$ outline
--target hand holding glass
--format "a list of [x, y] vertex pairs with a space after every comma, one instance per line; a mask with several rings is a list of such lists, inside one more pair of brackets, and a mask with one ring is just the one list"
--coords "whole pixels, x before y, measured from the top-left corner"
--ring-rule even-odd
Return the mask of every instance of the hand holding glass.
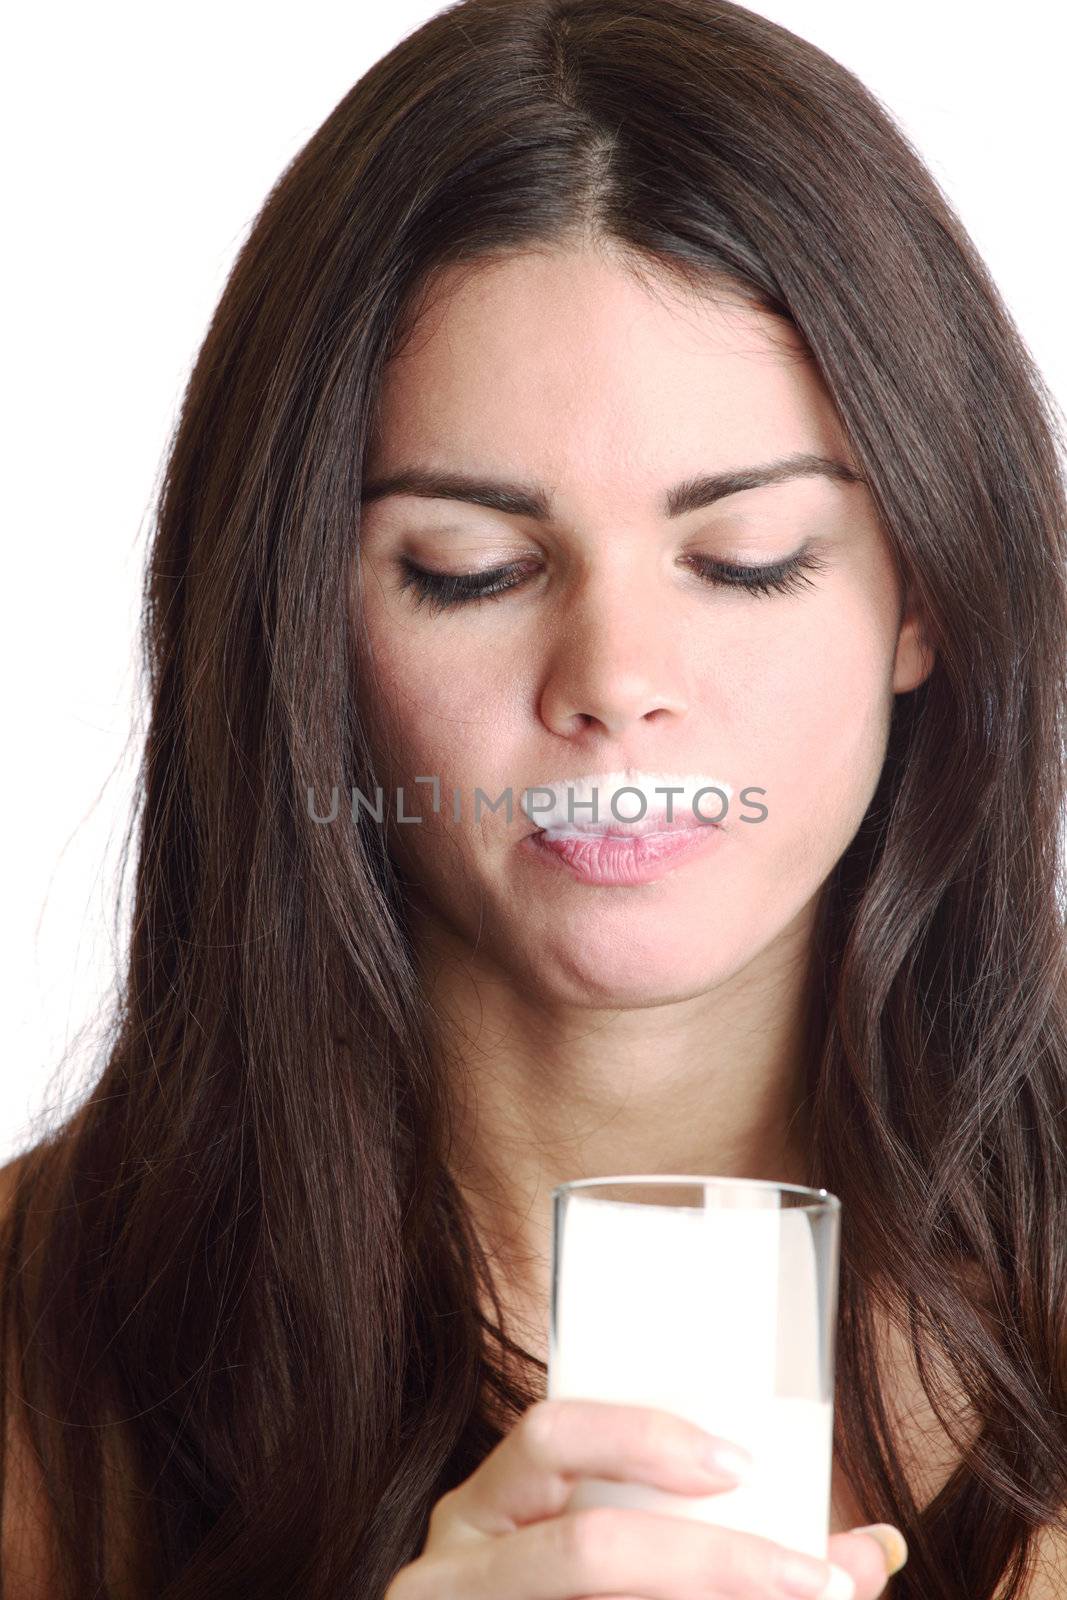
[[675, 1413], [749, 1451], [756, 1464], [750, 1480], [727, 1492], [704, 1496], [678, 1495], [643, 1484], [589, 1478], [577, 1480], [566, 1509], [610, 1504], [665, 1512], [757, 1534], [824, 1559], [829, 1533], [840, 1202], [824, 1189], [724, 1177], [628, 1175], [567, 1183], [553, 1190], [553, 1249], [547, 1397], [591, 1399], [655, 1407]]

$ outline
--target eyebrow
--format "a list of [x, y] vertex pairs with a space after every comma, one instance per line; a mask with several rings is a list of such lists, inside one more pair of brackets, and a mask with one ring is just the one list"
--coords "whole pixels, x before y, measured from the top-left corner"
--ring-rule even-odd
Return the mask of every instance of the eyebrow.
[[[395, 494], [454, 500], [479, 505], [508, 514], [546, 521], [553, 517], [552, 495], [538, 486], [456, 472], [441, 472], [411, 466], [365, 482], [360, 500], [365, 504]], [[670, 519], [706, 507], [723, 498], [749, 490], [803, 478], [822, 477], [845, 484], [867, 481], [845, 462], [815, 454], [796, 453], [777, 460], [711, 474], [698, 474], [667, 490], [662, 503], [663, 514]]]

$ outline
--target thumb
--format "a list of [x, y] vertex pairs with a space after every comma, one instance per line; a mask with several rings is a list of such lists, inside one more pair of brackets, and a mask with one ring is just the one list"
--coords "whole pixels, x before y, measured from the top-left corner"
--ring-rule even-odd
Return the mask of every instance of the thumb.
[[844, 1568], [856, 1583], [856, 1600], [873, 1600], [883, 1593], [888, 1579], [903, 1566], [907, 1559], [907, 1546], [902, 1534], [892, 1524], [880, 1523], [829, 1536], [826, 1558]]

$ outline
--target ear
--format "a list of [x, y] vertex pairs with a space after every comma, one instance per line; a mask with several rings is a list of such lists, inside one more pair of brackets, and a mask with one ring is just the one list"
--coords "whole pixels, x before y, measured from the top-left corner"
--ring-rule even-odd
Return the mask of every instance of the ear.
[[893, 693], [908, 692], [918, 687], [928, 678], [934, 667], [936, 656], [911, 586], [909, 585], [904, 604], [897, 644], [892, 685]]

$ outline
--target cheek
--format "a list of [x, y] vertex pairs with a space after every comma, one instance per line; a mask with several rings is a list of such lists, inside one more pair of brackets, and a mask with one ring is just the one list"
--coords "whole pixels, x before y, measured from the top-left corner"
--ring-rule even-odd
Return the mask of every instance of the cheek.
[[479, 673], [470, 657], [436, 662], [431, 654], [420, 651], [412, 655], [380, 654], [376, 690], [393, 712], [387, 746], [390, 762], [410, 774], [456, 775], [472, 787], [479, 782], [484, 786], [499, 776], [514, 724], [515, 697], [507, 672]]
[[744, 753], [745, 782], [766, 787], [767, 820], [745, 832], [762, 835], [759, 846], [779, 859], [784, 873], [820, 880], [831, 870], [855, 834], [873, 796], [884, 761], [892, 707], [892, 641], [869, 608], [840, 606], [817, 627], [805, 627], [786, 652], [778, 653], [753, 678], [747, 696], [748, 727], [738, 746]]
[[[398, 829], [403, 853], [420, 857], [440, 849], [445, 834], [462, 848], [464, 837], [473, 849], [473, 833], [485, 834], [507, 823], [503, 805], [495, 814], [484, 800], [475, 826], [473, 797], [479, 787], [491, 803], [510, 784], [518, 796], [516, 773], [524, 773], [517, 676], [490, 651], [479, 649], [444, 617], [436, 626], [397, 617], [395, 609], [367, 604], [363, 634], [367, 660], [361, 704], [377, 762], [377, 776], [390, 810], [395, 809], [397, 787], [402, 787], [405, 814], [422, 816], [423, 823]], [[439, 812], [434, 813], [432, 784], [415, 782], [416, 777], [439, 779]], [[526, 825], [515, 797], [512, 810], [513, 824]], [[455, 792], [459, 792], [461, 811], [458, 822], [454, 816]]]
[[[360, 698], [373, 720], [380, 759], [410, 774], [455, 775], [472, 793], [475, 783], [486, 787], [500, 776], [520, 728], [520, 708], [529, 705], [529, 675], [533, 665], [533, 643], [514, 629], [487, 628], [457, 613], [432, 614], [391, 593], [384, 578], [365, 561], [364, 601], [360, 623], [361, 674], [367, 690]], [[501, 782], [511, 782], [511, 772]]]

